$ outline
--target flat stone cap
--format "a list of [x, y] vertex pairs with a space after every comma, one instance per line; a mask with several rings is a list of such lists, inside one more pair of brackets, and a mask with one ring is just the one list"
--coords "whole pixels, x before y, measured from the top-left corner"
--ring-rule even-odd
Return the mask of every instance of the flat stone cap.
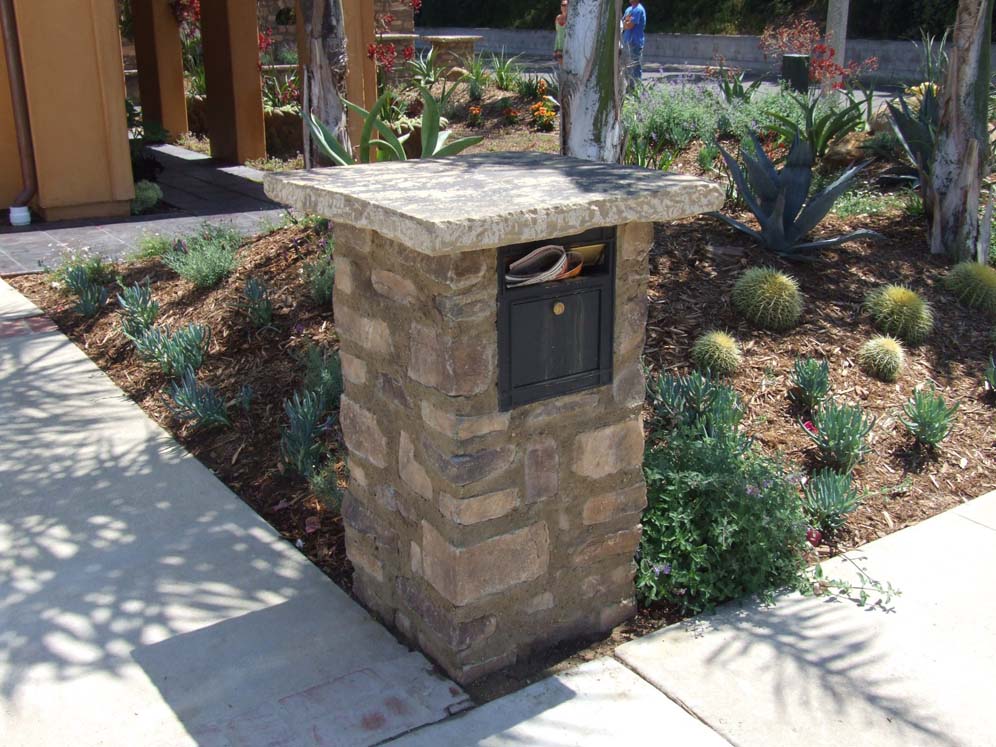
[[721, 208], [725, 190], [711, 181], [653, 170], [574, 159], [549, 154], [516, 152], [477, 154], [267, 174], [264, 180], [265, 193], [278, 202], [346, 224], [375, 231], [425, 254], [442, 255], [570, 235], [592, 228], [639, 222], [669, 221]]

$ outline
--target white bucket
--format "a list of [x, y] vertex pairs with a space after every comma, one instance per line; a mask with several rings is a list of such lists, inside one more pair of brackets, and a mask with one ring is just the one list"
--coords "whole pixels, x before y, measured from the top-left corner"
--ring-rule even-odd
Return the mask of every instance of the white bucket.
[[31, 224], [31, 217], [29, 208], [25, 206], [21, 207], [12, 206], [10, 209], [10, 223], [14, 226], [26, 226]]

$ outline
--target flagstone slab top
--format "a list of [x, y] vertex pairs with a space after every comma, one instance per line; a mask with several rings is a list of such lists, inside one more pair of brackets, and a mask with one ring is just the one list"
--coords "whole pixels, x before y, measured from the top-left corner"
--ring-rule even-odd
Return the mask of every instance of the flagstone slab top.
[[669, 221], [721, 208], [725, 192], [715, 183], [693, 177], [634, 167], [581, 160], [548, 154], [518, 153], [485, 153], [438, 159], [421, 159], [268, 174], [263, 183], [267, 195], [276, 201], [346, 224], [376, 231], [427, 255], [443, 255], [574, 234], [588, 229], [637, 222]]

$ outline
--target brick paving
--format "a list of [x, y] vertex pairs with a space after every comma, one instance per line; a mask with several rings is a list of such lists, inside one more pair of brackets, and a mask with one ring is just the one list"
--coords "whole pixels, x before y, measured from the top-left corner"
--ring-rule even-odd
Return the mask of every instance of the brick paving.
[[174, 209], [167, 212], [113, 220], [66, 221], [49, 223], [37, 222], [21, 229], [0, 223], [0, 276], [30, 273], [58, 264], [61, 255], [67, 251], [85, 248], [111, 259], [122, 258], [133, 252], [142, 236], [148, 234], [180, 235], [194, 232], [204, 223], [229, 225], [247, 234], [258, 232], [267, 224], [277, 223], [285, 213], [284, 208], [266, 197], [261, 184], [262, 172], [242, 166], [225, 166], [204, 155], [170, 145], [149, 148], [164, 167], [158, 178], [166, 203]]

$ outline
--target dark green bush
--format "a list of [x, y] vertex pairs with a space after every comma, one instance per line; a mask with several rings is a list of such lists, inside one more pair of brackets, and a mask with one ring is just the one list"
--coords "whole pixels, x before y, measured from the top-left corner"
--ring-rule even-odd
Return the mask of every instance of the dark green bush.
[[664, 601], [692, 614], [746, 594], [768, 595], [779, 587], [797, 585], [801, 579], [806, 526], [797, 489], [779, 463], [765, 456], [734, 426], [714, 428], [711, 435], [691, 418], [693, 424], [682, 424], [662, 438], [645, 456], [645, 469], [648, 485], [648, 507], [644, 514], [636, 582], [638, 596], [643, 604]]

